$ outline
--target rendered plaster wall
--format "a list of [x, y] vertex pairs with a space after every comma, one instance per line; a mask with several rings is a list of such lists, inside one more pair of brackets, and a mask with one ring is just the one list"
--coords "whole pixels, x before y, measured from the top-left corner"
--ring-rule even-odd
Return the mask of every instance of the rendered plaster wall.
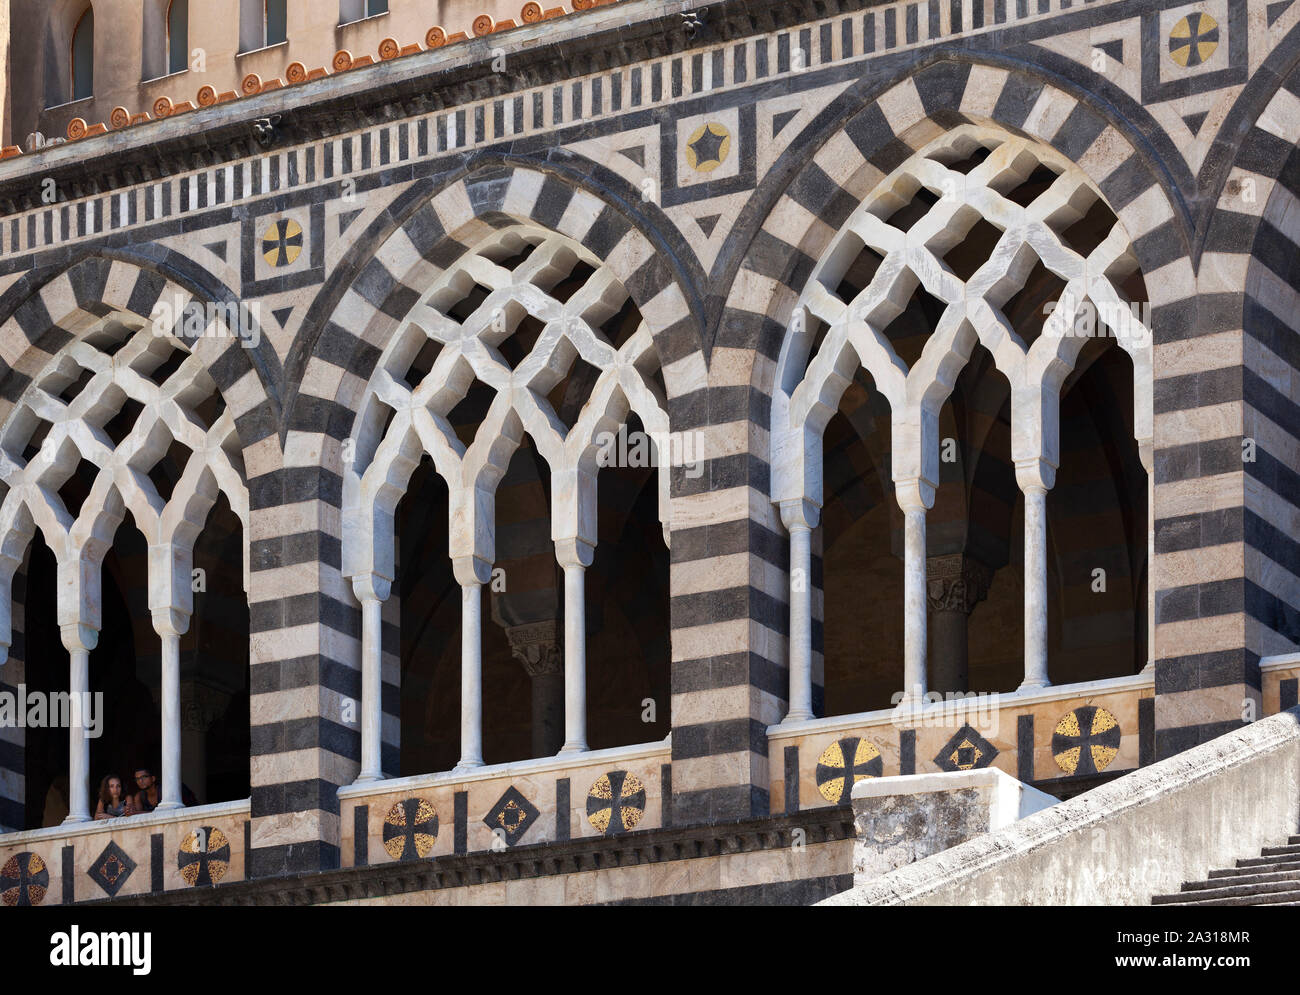
[[1210, 868], [1227, 866], [1295, 833], [1300, 823], [1300, 710], [1292, 709], [1163, 761], [999, 830], [875, 879], [827, 902], [836, 905], [1147, 905], [1152, 895], [1176, 891], [1182, 882], [1202, 878]]
[[176, 74], [166, 74], [166, 0], [95, 0], [95, 93], [91, 98], [69, 103], [69, 52], [76, 23], [89, 4], [86, 0], [18, 0], [14, 5], [14, 38], [22, 42], [15, 68], [14, 121], [12, 132], [18, 144], [33, 130], [51, 137], [63, 137], [69, 119], [107, 122], [114, 106], [125, 106], [132, 114], [148, 111], [160, 96], [193, 101], [202, 85], [238, 92], [242, 77], [255, 72], [265, 79], [282, 78], [289, 63], [300, 60], [307, 68], [328, 67], [337, 50], [376, 58], [380, 41], [390, 36], [403, 45], [423, 43], [428, 30], [438, 24], [448, 33], [472, 33], [472, 21], [481, 14], [520, 22], [521, 0], [438, 0], [390, 0], [388, 13], [340, 24], [340, 5], [331, 0], [287, 0], [287, 42], [245, 52], [240, 52], [240, 0], [192, 0], [189, 12], [189, 68]]

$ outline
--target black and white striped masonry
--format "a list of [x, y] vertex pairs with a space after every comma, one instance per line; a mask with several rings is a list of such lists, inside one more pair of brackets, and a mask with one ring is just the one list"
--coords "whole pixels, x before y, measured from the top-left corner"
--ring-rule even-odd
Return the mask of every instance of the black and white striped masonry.
[[[1299, 462], [1300, 164], [1300, 26], [1289, 26], [1231, 102], [1210, 155], [1193, 171], [1164, 122], [1170, 115], [1045, 43], [1099, 26], [1137, 30], [1141, 4], [1098, 0], [930, 1], [817, 6], [755, 4], [747, 25], [731, 4], [717, 34], [691, 49], [674, 40], [648, 54], [577, 50], [493, 97], [405, 105], [429, 77], [389, 83], [317, 134], [296, 133], [287, 119], [283, 148], [232, 153], [227, 145], [169, 175], [103, 182], [87, 164], [79, 196], [48, 206], [30, 205], [40, 154], [0, 164], [0, 288], [0, 426], [55, 353], [92, 320], [113, 312], [146, 323], [164, 293], [202, 302], [256, 301], [295, 307], [291, 334], [250, 347], [234, 339], [192, 341], [235, 417], [249, 496], [252, 754], [249, 877], [337, 868], [342, 834], [337, 790], [359, 772], [360, 733], [341, 716], [360, 696], [361, 613], [341, 566], [343, 448], [384, 345], [428, 284], [493, 229], [524, 223], [566, 235], [606, 262], [654, 333], [673, 431], [702, 433], [703, 474], [674, 473], [671, 492], [672, 821], [679, 826], [763, 817], [787, 801], [768, 797], [773, 771], [766, 730], [786, 714], [789, 540], [771, 501], [770, 407], [776, 363], [794, 304], [841, 223], [888, 173], [942, 132], [964, 123], [1002, 130], [1050, 146], [1080, 165], [1125, 227], [1149, 292], [1155, 341], [1155, 561], [1149, 571], [1156, 613], [1155, 756], [1166, 756], [1242, 723], [1244, 702], [1259, 698], [1259, 659], [1300, 642]], [[197, 262], [211, 230], [299, 209], [323, 213], [319, 267], [298, 285], [237, 285], [241, 264], [219, 279]], [[749, 110], [767, 131], [761, 168], [754, 134], [735, 135], [736, 152], [753, 184], [679, 186], [676, 205], [643, 195], [654, 162], [678, 158], [676, 119]], [[22, 743], [0, 735], [0, 826], [21, 825]], [[387, 608], [385, 713], [390, 728], [399, 718], [394, 599]], [[22, 580], [16, 580], [12, 644], [0, 689], [22, 679]], [[794, 96], [811, 105], [794, 125], [775, 131], [766, 101]], [[722, 248], [705, 261], [694, 218], [717, 214]], [[255, 104], [315, 99], [311, 83]], [[392, 733], [383, 765], [395, 770]]]

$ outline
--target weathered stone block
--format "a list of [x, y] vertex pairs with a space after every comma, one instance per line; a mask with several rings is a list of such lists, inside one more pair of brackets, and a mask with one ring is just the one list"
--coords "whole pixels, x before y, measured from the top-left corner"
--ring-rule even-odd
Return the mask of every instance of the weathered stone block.
[[853, 788], [852, 801], [857, 837], [854, 855], [854, 872], [856, 881], [874, 878], [1056, 804], [1057, 799], [1020, 782], [995, 767], [977, 770], [900, 776], [859, 781]]

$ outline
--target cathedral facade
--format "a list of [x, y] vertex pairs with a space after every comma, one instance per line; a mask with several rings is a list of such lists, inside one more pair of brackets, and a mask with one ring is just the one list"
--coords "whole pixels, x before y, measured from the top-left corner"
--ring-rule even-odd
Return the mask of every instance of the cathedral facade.
[[[1064, 799], [1296, 704], [1300, 665], [1300, 380], [1300, 4], [1290, 0], [719, 0], [573, 0], [572, 8], [506, 0], [220, 0], [10, 1], [0, 196], [0, 888], [5, 904], [348, 902], [511, 904], [816, 902], [853, 884], [851, 787], [864, 778], [993, 767]], [[153, 811], [97, 820], [101, 783], [114, 776]]]

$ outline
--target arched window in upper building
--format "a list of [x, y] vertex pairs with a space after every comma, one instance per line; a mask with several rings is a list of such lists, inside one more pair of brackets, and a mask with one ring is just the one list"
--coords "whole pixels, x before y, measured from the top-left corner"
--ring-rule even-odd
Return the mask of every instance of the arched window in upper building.
[[93, 7], [88, 6], [78, 22], [73, 34], [72, 51], [72, 83], [71, 88], [73, 101], [93, 96], [94, 44], [94, 18]]
[[340, 24], [347, 24], [361, 19], [378, 15], [387, 12], [389, 8], [388, 0], [340, 0]]
[[240, 29], [240, 52], [247, 52], [287, 41], [287, 0], [241, 0]]
[[188, 66], [188, 21], [189, 5], [188, 0], [171, 0], [168, 10], [167, 27], [168, 73], [178, 73], [186, 70]]

